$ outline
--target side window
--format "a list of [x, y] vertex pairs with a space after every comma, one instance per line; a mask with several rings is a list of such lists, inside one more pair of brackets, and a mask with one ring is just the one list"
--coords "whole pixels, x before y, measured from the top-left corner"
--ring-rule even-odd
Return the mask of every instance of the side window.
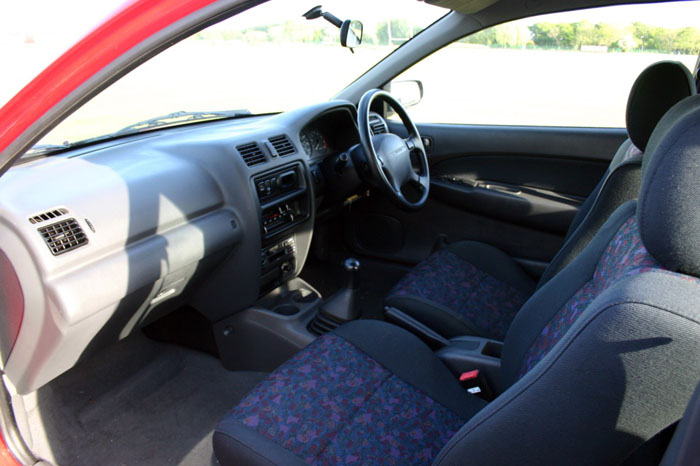
[[641, 71], [650, 64], [663, 60], [680, 61], [693, 71], [700, 48], [700, 31], [693, 24], [700, 15], [700, 1], [659, 4], [618, 6], [528, 18], [489, 28], [453, 43], [416, 64], [393, 80], [392, 90], [407, 87], [394, 83], [411, 80], [422, 81], [424, 93], [421, 101], [410, 108], [410, 114], [418, 122], [468, 124], [596, 127], [624, 127], [626, 103], [631, 86]]

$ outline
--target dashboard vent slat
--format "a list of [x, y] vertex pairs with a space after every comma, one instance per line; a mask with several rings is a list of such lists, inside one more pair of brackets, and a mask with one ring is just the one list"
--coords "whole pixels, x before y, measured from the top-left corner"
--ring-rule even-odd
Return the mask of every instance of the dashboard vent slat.
[[31, 224], [36, 224], [41, 223], [45, 221], [50, 220], [68, 213], [67, 209], [61, 208], [57, 208], [59, 209], [55, 209], [41, 213], [31, 217], [28, 219]]
[[53, 255], [59, 255], [84, 245], [88, 243], [88, 239], [84, 232], [78, 223], [73, 217], [69, 219], [42, 227], [38, 229], [43, 238]]
[[236, 147], [237, 150], [248, 167], [249, 166], [253, 166], [265, 163], [266, 159], [261, 149], [256, 142], [245, 144]]
[[319, 312], [316, 315], [308, 325], [307, 328], [310, 332], [318, 336], [322, 335], [331, 331], [339, 327], [343, 322], [334, 318], [330, 316], [325, 316]]
[[388, 132], [387, 126], [384, 120], [379, 116], [375, 114], [370, 116], [369, 121], [371, 130], [373, 135], [383, 134]]
[[282, 135], [273, 137], [269, 138], [269, 140], [272, 145], [279, 156], [282, 157], [293, 154], [297, 151], [294, 146], [286, 135]]

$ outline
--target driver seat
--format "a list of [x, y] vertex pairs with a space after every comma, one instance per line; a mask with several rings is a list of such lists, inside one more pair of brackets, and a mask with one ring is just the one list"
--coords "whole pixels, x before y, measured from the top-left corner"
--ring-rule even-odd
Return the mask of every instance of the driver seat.
[[588, 246], [573, 262], [532, 296], [515, 319], [505, 340], [497, 380], [490, 380], [497, 396], [490, 403], [469, 393], [428, 346], [407, 331], [383, 321], [355, 320], [315, 340], [264, 380], [222, 419], [213, 436], [214, 451], [221, 465], [272, 464], [369, 464], [500, 465], [511, 464], [570, 465], [619, 464], [646, 441], [679, 420], [695, 388], [700, 367], [700, 212], [696, 203], [700, 193], [700, 96], [679, 103], [660, 123], [649, 145], [639, 202], [629, 201], [615, 211]]
[[653, 64], [643, 71], [634, 83], [628, 99], [626, 119], [629, 138], [619, 148], [603, 177], [583, 204], [571, 224], [562, 247], [550, 263], [537, 284], [507, 253], [487, 244], [471, 241], [462, 241], [451, 244], [436, 252], [419, 264], [400, 280], [385, 299], [385, 306], [391, 308], [387, 320], [396, 320], [396, 314], [405, 314], [447, 338], [463, 335], [473, 335], [502, 341], [516, 314], [529, 297], [557, 274], [582, 251], [613, 211], [624, 202], [637, 198], [641, 174], [642, 154], [657, 123], [672, 106], [681, 100], [695, 94], [695, 83], [691, 72], [680, 62], [663, 61]]

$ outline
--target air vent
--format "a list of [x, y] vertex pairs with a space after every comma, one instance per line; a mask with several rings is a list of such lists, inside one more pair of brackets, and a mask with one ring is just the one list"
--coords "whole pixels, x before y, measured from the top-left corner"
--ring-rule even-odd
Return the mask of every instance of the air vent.
[[38, 229], [43, 238], [53, 255], [59, 255], [88, 243], [87, 237], [80, 226], [74, 218], [72, 218], [49, 225]]
[[249, 143], [247, 144], [241, 145], [236, 148], [240, 154], [247, 166], [253, 166], [265, 163], [266, 159], [260, 147], [255, 143]]
[[68, 211], [62, 208], [52, 210], [33, 216], [28, 219], [30, 223], [35, 224], [41, 223], [45, 221], [50, 220], [63, 215], [67, 213]]
[[344, 323], [341, 321], [333, 317], [324, 315], [319, 311], [316, 315], [308, 325], [307, 328], [312, 334], [319, 336], [334, 330]]
[[271, 137], [269, 140], [272, 145], [277, 153], [281, 157], [293, 154], [297, 151], [286, 135], [281, 135], [279, 136]]
[[369, 121], [371, 130], [373, 135], [382, 134], [388, 132], [386, 124], [382, 118], [375, 114], [370, 116]]

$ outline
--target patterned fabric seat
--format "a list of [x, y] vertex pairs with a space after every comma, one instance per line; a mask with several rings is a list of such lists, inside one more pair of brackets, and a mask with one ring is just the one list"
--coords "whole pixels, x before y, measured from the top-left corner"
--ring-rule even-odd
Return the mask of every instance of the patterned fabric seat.
[[418, 374], [405, 372], [393, 359], [396, 355], [378, 354], [381, 349], [364, 340], [369, 335], [375, 336], [375, 342], [385, 338], [397, 338], [406, 342], [406, 350], [425, 351], [411, 335], [406, 337], [401, 330], [387, 324], [362, 321], [352, 323], [335, 333], [322, 336], [272, 374], [235, 407], [219, 427], [215, 442], [220, 452], [231, 438], [222, 434], [248, 429], [260, 438], [258, 442], [264, 452], [276, 446], [263, 447], [264, 443], [271, 442], [293, 454], [296, 458], [279, 460], [284, 464], [302, 461], [308, 464], [430, 464], [436, 457], [440, 449], [470, 417], [485, 405], [481, 400], [467, 396], [455, 379], [444, 367], [440, 367], [429, 353], [422, 356], [437, 368], [433, 373]]
[[431, 256], [419, 264], [398, 283], [386, 298], [385, 304], [400, 310], [448, 338], [460, 335], [474, 335], [502, 340], [516, 313], [535, 290], [549, 281], [580, 253], [615, 209], [627, 201], [637, 198], [641, 176], [642, 152], [646, 147], [653, 129], [666, 111], [679, 101], [695, 94], [694, 80], [689, 70], [681, 63], [664, 61], [652, 65], [642, 72], [632, 87], [627, 105], [627, 125], [630, 138], [621, 145], [601, 180], [580, 208], [569, 229], [562, 247], [547, 267], [538, 283], [528, 276], [512, 258], [500, 250], [477, 242], [465, 241], [453, 244]]
[[[460, 242], [437, 252], [411, 270], [394, 288], [386, 300], [386, 304], [402, 310], [447, 337], [467, 334], [492, 338], [502, 341], [510, 324], [518, 311], [535, 290], [535, 284], [529, 276], [503, 252], [486, 244], [473, 242]], [[481, 260], [486, 261], [480, 267], [474, 266]]]
[[700, 213], [694, 200], [700, 197], [700, 96], [676, 105], [660, 123], [651, 144], [639, 201], [630, 201], [617, 209], [582, 253], [546, 285], [536, 291], [516, 315], [504, 340], [499, 379], [491, 381], [498, 396], [489, 404], [461, 389], [457, 379], [428, 347], [407, 331], [380, 321], [355, 321], [317, 340], [271, 374], [221, 420], [214, 435], [214, 449], [220, 464], [424, 464], [447, 465], [474, 464], [527, 464], [558, 465], [619, 464], [646, 441], [678, 420], [693, 392], [700, 369]]

